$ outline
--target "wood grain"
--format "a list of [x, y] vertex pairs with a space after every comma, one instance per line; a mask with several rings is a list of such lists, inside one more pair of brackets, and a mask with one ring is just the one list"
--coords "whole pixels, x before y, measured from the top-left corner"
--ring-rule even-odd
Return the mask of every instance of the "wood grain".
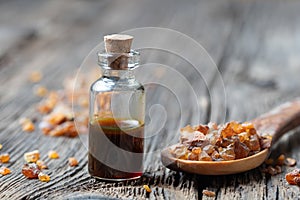
[[[173, 1], [169, 0], [163, 1], [130, 0], [120, 1], [86, 1], [82, 0], [64, 1], [10, 0], [12, 1], [0, 1], [0, 111], [0, 142], [3, 146], [1, 153], [5, 151], [11, 154], [11, 161], [7, 165], [12, 171], [11, 175], [0, 177], [0, 199], [7, 199], [103, 199], [107, 198], [116, 199], [210, 199], [202, 195], [202, 189], [208, 189], [216, 192], [216, 199], [299, 199], [299, 188], [286, 185], [283, 174], [293, 168], [283, 168], [284, 173], [271, 177], [260, 172], [260, 168], [236, 175], [212, 177], [189, 174], [167, 170], [161, 163], [158, 151], [170, 143], [177, 142], [178, 128], [186, 124], [205, 123], [212, 120], [220, 123], [234, 119], [239, 121], [250, 120], [285, 101], [290, 100], [300, 95], [299, 83], [300, 61], [299, 57], [300, 41], [299, 1], [238, 1], [234, 0], [218, 1]], [[202, 75], [206, 78], [205, 82], [190, 64], [178, 57], [162, 52], [143, 50], [147, 57], [143, 63], [155, 62], [169, 66], [188, 80], [196, 91], [199, 102], [200, 113], [195, 111], [193, 104], [196, 101], [190, 92], [174, 77], [155, 69], [151, 80], [162, 79], [176, 89], [176, 95], [160, 85], [147, 85], [147, 110], [157, 104], [164, 106], [168, 117], [166, 122], [154, 137], [147, 139], [147, 151], [158, 150], [145, 158], [146, 172], [141, 180], [119, 183], [106, 183], [91, 178], [87, 171], [87, 151], [83, 144], [87, 136], [73, 139], [44, 137], [38, 130], [33, 133], [22, 133], [18, 118], [37, 115], [33, 105], [41, 100], [32, 94], [33, 84], [26, 80], [32, 70], [40, 70], [45, 74], [41, 84], [51, 89], [62, 88], [62, 81], [68, 76], [73, 76], [83, 60], [90, 50], [99, 43], [103, 35], [120, 32], [138, 27], [164, 27], [180, 31], [203, 45], [217, 64], [219, 71], [209, 68], [205, 69]], [[28, 180], [20, 173], [23, 162], [23, 153], [39, 148], [43, 159], [49, 164], [49, 173], [52, 180], [48, 183], [43, 183], [36, 180]], [[300, 160], [300, 150], [297, 142], [300, 138], [299, 129], [282, 138], [271, 155], [275, 157], [282, 153]], [[62, 157], [57, 160], [49, 160], [46, 155], [49, 149], [56, 149]], [[68, 167], [67, 158], [74, 155], [79, 161], [79, 166], [75, 168]], [[152, 116], [148, 114], [148, 119], [152, 117], [153, 125], [159, 125], [161, 119], [154, 112]], [[178, 107], [178, 99], [182, 99], [185, 110], [181, 113]], [[148, 195], [142, 187], [146, 183], [153, 189]], [[187, 47], [181, 46], [184, 51], [190, 51]], [[221, 95], [225, 88], [226, 96]]]

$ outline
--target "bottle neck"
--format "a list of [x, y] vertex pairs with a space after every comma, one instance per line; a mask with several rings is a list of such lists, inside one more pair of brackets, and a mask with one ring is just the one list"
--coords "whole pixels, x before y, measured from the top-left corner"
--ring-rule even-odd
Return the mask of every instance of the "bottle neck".
[[136, 78], [134, 76], [133, 70], [128, 69], [124, 70], [118, 70], [106, 69], [102, 69], [103, 75], [103, 77], [107, 78], [120, 79], [118, 80], [123, 79], [132, 79]]

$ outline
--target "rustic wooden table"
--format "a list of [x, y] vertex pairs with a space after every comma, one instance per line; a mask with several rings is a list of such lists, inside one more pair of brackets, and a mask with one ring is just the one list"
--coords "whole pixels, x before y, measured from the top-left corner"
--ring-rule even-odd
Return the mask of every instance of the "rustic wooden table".
[[[22, 117], [32, 116], [35, 112], [34, 104], [41, 100], [32, 94], [33, 84], [28, 82], [27, 77], [32, 70], [41, 70], [44, 75], [42, 82], [47, 88], [56, 89], [60, 88], [65, 77], [75, 74], [80, 64], [91, 49], [99, 43], [103, 35], [140, 27], [165, 27], [184, 33], [203, 45], [215, 61], [221, 74], [224, 85], [220, 82], [218, 71], [208, 67], [204, 73], [206, 83], [193, 72], [189, 64], [162, 52], [149, 54], [143, 63], [156, 62], [171, 66], [186, 78], [197, 93], [196, 102], [191, 95], [177, 78], [162, 72], [147, 75], [155, 80], [164, 80], [178, 90], [174, 96], [167, 88], [157, 84], [147, 84], [147, 109], [154, 108], [147, 117], [152, 119], [154, 126], [161, 127], [157, 134], [146, 141], [148, 151], [158, 151], [163, 147], [178, 140], [178, 129], [185, 124], [205, 123], [212, 121], [222, 122], [231, 120], [248, 121], [277, 105], [300, 95], [300, 11], [300, 1], [242, 1], [234, 0], [212, 1], [179, 1], [165, 0], [143, 1], [137, 0], [129, 1], [93, 1], [81, 0], [65, 1], [12, 0], [0, 2], [0, 133], [0, 142], [3, 146], [1, 152], [10, 152], [11, 162], [4, 164], [12, 170], [12, 174], [0, 177], [0, 199], [84, 199], [88, 198], [97, 199], [117, 198], [128, 199], [211, 199], [201, 194], [204, 189], [215, 191], [217, 199], [300, 199], [299, 187], [287, 185], [284, 174], [294, 168], [283, 167], [283, 173], [271, 177], [261, 172], [261, 167], [241, 174], [222, 176], [204, 176], [175, 172], [165, 168], [160, 161], [159, 153], [146, 155], [145, 174], [140, 180], [120, 183], [105, 183], [90, 177], [87, 171], [87, 151], [80, 138], [46, 137], [38, 130], [32, 133], [23, 133], [18, 121]], [[44, 160], [48, 162], [52, 180], [47, 183], [27, 179], [20, 173], [23, 162], [23, 153], [34, 149], [39, 149]], [[299, 129], [286, 135], [271, 153], [275, 157], [282, 153], [300, 160]], [[61, 158], [55, 161], [47, 159], [46, 152], [52, 148], [60, 152]], [[65, 159], [73, 155], [79, 159], [79, 166], [75, 168], [68, 167]], [[153, 190], [147, 195], [143, 188], [145, 183]], [[162, 116], [156, 113], [161, 107], [165, 107]], [[183, 108], [183, 113], [178, 108], [177, 96]], [[167, 114], [167, 120], [161, 125], [163, 115]], [[190, 52], [183, 44], [183, 51]]]

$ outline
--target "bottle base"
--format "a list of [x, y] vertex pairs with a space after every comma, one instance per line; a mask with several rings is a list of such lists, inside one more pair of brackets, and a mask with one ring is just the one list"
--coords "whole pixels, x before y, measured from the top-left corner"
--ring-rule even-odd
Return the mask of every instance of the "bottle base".
[[125, 181], [136, 180], [142, 177], [142, 175], [136, 176], [137, 177], [123, 178], [106, 178], [100, 177], [93, 175], [91, 175], [91, 177], [96, 178], [98, 180], [109, 182], [120, 182]]

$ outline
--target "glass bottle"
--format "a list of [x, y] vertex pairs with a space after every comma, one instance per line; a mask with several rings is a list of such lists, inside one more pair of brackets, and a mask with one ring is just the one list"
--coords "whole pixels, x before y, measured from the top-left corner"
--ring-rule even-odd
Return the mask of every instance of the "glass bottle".
[[118, 181], [138, 178], [142, 175], [143, 167], [144, 135], [144, 124], [145, 100], [144, 87], [134, 78], [133, 70], [139, 66], [139, 52], [131, 50], [130, 53], [98, 53], [98, 63], [102, 70], [102, 77], [92, 84], [90, 90], [90, 110], [89, 133], [89, 158], [88, 165], [89, 173], [93, 176], [100, 179]]

